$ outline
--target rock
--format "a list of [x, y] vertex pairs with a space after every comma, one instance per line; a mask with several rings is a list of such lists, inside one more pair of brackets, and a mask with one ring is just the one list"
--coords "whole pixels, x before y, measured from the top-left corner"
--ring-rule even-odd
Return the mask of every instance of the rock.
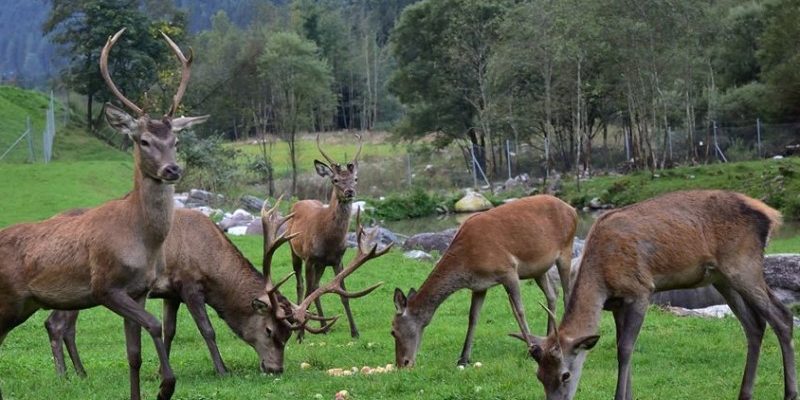
[[[365, 228], [366, 230], [375, 229], [379, 229], [378, 237], [379, 243], [381, 247], [387, 246], [393, 244], [402, 245], [404, 240], [406, 237], [402, 235], [393, 232], [385, 228], [378, 226]], [[347, 245], [352, 248], [356, 247], [356, 232], [348, 232], [347, 239]]]
[[426, 261], [433, 260], [433, 257], [429, 254], [423, 251], [419, 250], [409, 250], [411, 251], [407, 251], [402, 255], [406, 258], [422, 261]]
[[195, 210], [200, 212], [209, 217], [213, 215], [222, 214], [221, 210], [215, 209], [205, 206], [201, 206], [197, 207], [191, 207]]
[[716, 305], [726, 304], [724, 299], [712, 285], [703, 287], [690, 289], [681, 289], [658, 292], [651, 297], [651, 303], [660, 305], [676, 307], [688, 309], [699, 309]]
[[265, 200], [259, 198], [254, 196], [248, 195], [243, 195], [239, 200], [239, 204], [245, 209], [251, 212], [256, 213], [260, 213], [261, 210], [264, 204]]
[[351, 203], [351, 213], [354, 217], [356, 213], [360, 211], [363, 213], [366, 207], [366, 202], [364, 201], [355, 201]]
[[465, 196], [456, 202], [455, 207], [455, 212], [472, 212], [483, 211], [493, 208], [492, 204], [484, 196], [477, 192], [472, 191], [468, 191]]
[[669, 306], [665, 307], [667, 311], [679, 316], [688, 316], [708, 318], [722, 318], [733, 315], [732, 310], [726, 305], [716, 305], [697, 309], [688, 309], [680, 307], [675, 307]]
[[572, 255], [573, 259], [574, 259], [581, 256], [584, 248], [585, 246], [585, 240], [577, 237], [575, 237], [573, 241], [573, 246]]
[[766, 282], [772, 289], [777, 298], [782, 302], [788, 306], [800, 303], [800, 254], [775, 254], [765, 257], [764, 273]]
[[414, 235], [405, 240], [403, 247], [404, 250], [411, 250], [416, 249], [428, 252], [435, 251], [443, 252], [449, 245], [458, 229], [454, 228], [440, 232], [432, 233], [422, 233]]
[[595, 197], [596, 198], [593, 198], [589, 201], [588, 206], [592, 209], [600, 209], [604, 206], [603, 205], [599, 198]]
[[263, 236], [263, 227], [260, 219], [255, 219], [249, 223], [246, 229], [245, 234], [248, 235], [258, 235]]
[[173, 202], [173, 206], [175, 209], [184, 208], [185, 208], [185, 206], [183, 202], [177, 199], [174, 199]]
[[231, 235], [238, 236], [245, 235], [247, 230], [247, 226], [234, 226], [236, 227], [232, 227], [227, 230], [227, 233]]
[[223, 231], [227, 231], [234, 227], [242, 227], [246, 228], [255, 218], [252, 214], [242, 209], [237, 209], [234, 213], [230, 214], [226, 214], [222, 221], [217, 224]]
[[191, 189], [189, 193], [188, 197], [185, 203], [187, 207], [194, 208], [202, 206], [208, 206], [222, 202], [224, 200], [224, 196], [207, 191], [199, 189]]

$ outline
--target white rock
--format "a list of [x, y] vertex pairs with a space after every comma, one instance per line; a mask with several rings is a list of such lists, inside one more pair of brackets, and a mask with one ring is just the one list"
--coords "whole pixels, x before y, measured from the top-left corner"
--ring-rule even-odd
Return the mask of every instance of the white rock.
[[460, 370], [464, 370], [465, 369], [464, 365], [459, 365], [456, 367]]
[[253, 215], [249, 212], [243, 209], [237, 209], [233, 212], [232, 216], [235, 217], [242, 217], [253, 218]]
[[480, 368], [484, 365], [480, 362], [476, 362], [474, 365], [475, 368]]
[[308, 369], [312, 366], [310, 364], [306, 362], [302, 362], [300, 365], [300, 368], [304, 370], [307, 369]]
[[433, 258], [431, 255], [423, 251], [419, 250], [411, 250], [404, 253], [403, 256], [406, 258], [417, 260], [432, 260]]
[[227, 230], [227, 233], [231, 235], [238, 236], [245, 235], [247, 230], [247, 226], [238, 226], [236, 227], [232, 227]]
[[355, 201], [351, 203], [351, 213], [355, 213], [359, 211], [363, 212], [364, 211], [366, 206], [366, 202], [364, 201]]

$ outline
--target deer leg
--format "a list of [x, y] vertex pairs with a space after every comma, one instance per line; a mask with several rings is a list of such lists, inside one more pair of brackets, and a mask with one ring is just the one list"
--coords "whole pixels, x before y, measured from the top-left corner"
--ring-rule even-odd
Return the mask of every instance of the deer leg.
[[[625, 316], [623, 311], [621, 308], [613, 309], [613, 314], [615, 323], [615, 327], [616, 339], [617, 348], [619, 348], [623, 330], [624, 330]], [[632, 399], [632, 394], [630, 374], [627, 378], [626, 392], [629, 399]]]
[[66, 321], [63, 330], [63, 340], [69, 356], [72, 361], [73, 367], [80, 378], [85, 378], [87, 375], [79, 354], [76, 343], [76, 330], [77, 320], [79, 313], [78, 309], [73, 311], [65, 311], [66, 315]]
[[171, 345], [176, 333], [177, 323], [177, 314], [180, 306], [180, 302], [179, 300], [163, 298], [162, 313], [162, 318], [163, 330], [162, 337], [164, 342], [165, 350], [168, 356], [171, 354]]
[[[307, 289], [306, 298], [319, 287], [321, 279], [324, 274], [325, 266], [323, 265], [314, 265], [311, 269], [313, 273], [307, 276]], [[318, 296], [314, 302], [318, 315], [322, 317], [324, 316], [322, 305], [320, 298]], [[324, 326], [324, 322], [321, 322], [321, 326]]]
[[63, 311], [54, 310], [45, 321], [44, 326], [48, 334], [55, 366], [56, 373], [62, 378], [66, 376], [66, 368], [62, 344], [64, 340], [62, 326], [59, 326], [61, 321], [60, 315]]
[[466, 365], [470, 364], [470, 358], [475, 329], [481, 309], [485, 299], [486, 294], [486, 290], [476, 291], [472, 292], [471, 304], [470, 309], [468, 327], [466, 336], [461, 355], [458, 361], [458, 365]]
[[563, 292], [563, 300], [565, 309], [571, 293], [572, 283], [572, 248], [571, 250], [572, 242], [570, 240], [570, 247], [562, 250], [560, 256], [556, 259], [556, 264]]
[[[358, 338], [360, 335], [354, 320], [351, 310], [349, 302], [349, 298], [344, 296], [340, 296], [341, 301], [347, 317], [349, 324], [352, 338]], [[337, 265], [334, 265], [334, 270], [335, 274], [339, 274], [344, 269], [340, 261]], [[346, 291], [344, 279], [341, 280], [341, 285], [342, 290]]]
[[795, 359], [793, 340], [793, 320], [791, 312], [774, 296], [763, 280], [762, 270], [762, 261], [760, 260], [740, 266], [737, 271], [751, 272], [752, 274], [742, 273], [730, 276], [726, 276], [729, 280], [730, 285], [760, 317], [767, 321], [777, 336], [781, 349], [784, 372], [784, 400], [794, 400], [798, 398]]
[[205, 299], [202, 293], [198, 290], [191, 290], [191, 293], [184, 293], [183, 298], [201, 334], [205, 341], [210, 353], [217, 374], [221, 375], [225, 375], [228, 371], [223, 361], [216, 342], [216, 337], [214, 329], [210, 322], [205, 305]]
[[135, 301], [126, 292], [119, 290], [102, 293], [98, 297], [103, 305], [125, 318], [126, 341], [128, 345], [129, 362], [131, 370], [131, 399], [136, 400], [140, 398], [138, 375], [139, 366], [136, 362], [134, 350], [138, 351], [141, 346], [136, 346], [138, 336], [140, 345], [141, 327], [145, 328], [153, 339], [159, 359], [161, 375], [161, 383], [157, 400], [166, 400], [171, 398], [174, 392], [176, 380], [170, 365], [168, 356], [161, 336], [162, 328], [160, 321], [145, 310], [144, 305], [146, 295]]
[[129, 376], [131, 400], [136, 400], [140, 399], [140, 370], [142, 361], [141, 358], [141, 326], [131, 319], [124, 318], [124, 328], [126, 343], [126, 350], [129, 366]]
[[523, 335], [526, 338], [530, 336], [530, 331], [525, 318], [524, 309], [521, 299], [521, 295], [519, 287], [519, 280], [517, 277], [515, 272], [513, 277], [510, 277], [503, 285], [507, 292], [512, 311]]
[[619, 312], [622, 312], [622, 331], [617, 333], [618, 341], [617, 345], [618, 369], [618, 378], [615, 397], [615, 400], [628, 400], [632, 399], [631, 382], [631, 359], [635, 343], [644, 319], [649, 302], [647, 298], [644, 299], [637, 299], [630, 303], [624, 304]]
[[752, 399], [753, 388], [755, 380], [762, 341], [766, 325], [766, 321], [755, 312], [736, 291], [726, 284], [719, 283], [714, 285], [726, 301], [742, 325], [747, 341], [747, 354], [746, 363], [739, 394], [739, 400], [748, 400]]
[[[555, 292], [555, 288], [551, 286], [546, 273], [534, 279], [540, 288], [545, 296], [548, 307], [555, 315], [557, 306], [557, 293]], [[547, 330], [548, 335], [554, 332], [555, 326], [556, 321], [552, 321], [552, 319], [548, 317]]]
[[303, 265], [303, 260], [299, 257], [293, 252], [292, 252], [291, 256], [293, 269], [296, 281], [296, 286], [297, 300], [298, 304], [301, 303], [304, 298], [304, 289], [302, 269]]

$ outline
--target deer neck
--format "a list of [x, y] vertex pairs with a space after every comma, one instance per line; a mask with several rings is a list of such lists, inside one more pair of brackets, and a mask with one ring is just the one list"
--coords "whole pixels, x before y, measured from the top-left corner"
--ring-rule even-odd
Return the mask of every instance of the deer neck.
[[[579, 273], [569, 299], [559, 330], [562, 336], [574, 338], [597, 334], [599, 330], [599, 325], [604, 304], [608, 300], [607, 289], [604, 285], [601, 280], [590, 278], [588, 273], [583, 275]], [[585, 266], [581, 265], [581, 272], [584, 272]]]
[[266, 283], [264, 276], [252, 266], [250, 262], [238, 251], [232, 249], [228, 251], [218, 251], [224, 256], [213, 262], [217, 267], [209, 269], [210, 273], [204, 284], [205, 300], [237, 335], [241, 336], [247, 319], [254, 313], [251, 305], [252, 301], [263, 294]]
[[164, 242], [171, 226], [174, 206], [174, 186], [157, 180], [143, 174], [139, 168], [139, 162], [137, 153], [135, 163], [134, 189], [128, 199], [134, 205], [130, 208], [134, 214], [133, 220], [142, 231], [144, 239], [149, 245], [158, 246]]
[[436, 310], [451, 294], [460, 289], [466, 287], [465, 282], [462, 276], [451, 269], [447, 263], [447, 259], [443, 258], [437, 265], [422, 285], [417, 293], [411, 297], [408, 301], [407, 311], [416, 317], [423, 327], [428, 325], [432, 318]]
[[332, 192], [328, 208], [325, 211], [327, 215], [323, 220], [328, 224], [328, 230], [338, 233], [342, 236], [346, 235], [348, 230], [351, 211], [351, 202], [347, 201], [340, 201], [334, 188]]

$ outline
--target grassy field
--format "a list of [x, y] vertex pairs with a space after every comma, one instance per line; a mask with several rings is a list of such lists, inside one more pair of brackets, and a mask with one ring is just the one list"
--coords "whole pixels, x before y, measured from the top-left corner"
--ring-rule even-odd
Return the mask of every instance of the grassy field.
[[[389, 334], [393, 313], [392, 288], [418, 287], [432, 268], [430, 263], [405, 260], [397, 250], [366, 265], [347, 282], [352, 290], [379, 280], [387, 283], [367, 298], [353, 301], [352, 306], [363, 336], [353, 341], [343, 320], [327, 335], [309, 336], [303, 345], [292, 340], [286, 350], [286, 372], [281, 376], [269, 376], [259, 373], [256, 353], [234, 336], [224, 323], [214, 316], [218, 342], [231, 374], [226, 377], [215, 376], [203, 341], [184, 307], [180, 311], [179, 330], [173, 349], [172, 364], [179, 379], [175, 399], [192, 400], [221, 399], [313, 399], [316, 393], [329, 400], [337, 390], [347, 389], [353, 399], [543, 399], [541, 387], [535, 377], [535, 363], [526, 357], [523, 344], [504, 335], [517, 329], [502, 288], [490, 290], [476, 335], [473, 360], [483, 362], [483, 368], [470, 367], [460, 372], [455, 365], [465, 333], [469, 303], [468, 291], [458, 292], [444, 303], [425, 332], [417, 366], [412, 370], [372, 376], [330, 377], [325, 373], [328, 368], [384, 365], [394, 360], [393, 340]], [[746, 342], [736, 319], [708, 320], [676, 317], [653, 307], [647, 317], [634, 353], [633, 384], [637, 399], [691, 399], [736, 398], [744, 363]], [[128, 398], [127, 369], [121, 319], [104, 309], [93, 309], [82, 314], [78, 324], [78, 342], [90, 377], [83, 381], [72, 374], [66, 380], [58, 379], [53, 370], [47, 337], [42, 324], [48, 313], [40, 312], [8, 336], [0, 353], [0, 384], [7, 399], [117, 399]], [[616, 374], [613, 322], [609, 313], [603, 313], [600, 343], [587, 358], [578, 399], [610, 398], [613, 394]], [[754, 398], [777, 399], [782, 393], [780, 354], [773, 333], [766, 334]], [[151, 341], [144, 335], [143, 398], [152, 399], [157, 391], [157, 361]], [[544, 332], [545, 315], [536, 305], [543, 298], [534, 285], [522, 286], [529, 324], [536, 333]], [[260, 237], [238, 237], [233, 239], [252, 261], [260, 259]], [[284, 247], [276, 256], [277, 276], [290, 271], [289, 255]], [[341, 313], [341, 306], [337, 298], [325, 298], [327, 313]], [[148, 308], [159, 316], [159, 301], [149, 301]], [[313, 367], [302, 371], [299, 364], [308, 361]]]
[[741, 192], [766, 201], [770, 205], [781, 210], [788, 219], [800, 219], [800, 158], [793, 157], [779, 160], [766, 160], [676, 168], [657, 172], [658, 177], [653, 177], [647, 170], [623, 176], [596, 177], [582, 183], [579, 192], [574, 180], [564, 183], [563, 188], [564, 192], [563, 197], [573, 205], [581, 206], [594, 197], [599, 197], [601, 201], [619, 206], [630, 204], [668, 192], [691, 189], [725, 189]]
[[[387, 133], [365, 133], [363, 139], [363, 148], [360, 158], [362, 160], [372, 160], [390, 158], [404, 155], [406, 151], [404, 144], [394, 144], [387, 141]], [[341, 132], [325, 133], [321, 136], [321, 147], [329, 156], [342, 163], [349, 161], [355, 154], [358, 148], [358, 142], [352, 133]], [[308, 134], [306, 135], [298, 135], [297, 148], [297, 156], [298, 170], [302, 172], [313, 172], [313, 160], [318, 159], [325, 161], [316, 149], [315, 135]], [[284, 140], [273, 141], [272, 150], [272, 156], [276, 171], [280, 176], [291, 172], [291, 163], [288, 145]], [[237, 142], [229, 145], [241, 151], [244, 156], [261, 156], [261, 146], [250, 142]]]

